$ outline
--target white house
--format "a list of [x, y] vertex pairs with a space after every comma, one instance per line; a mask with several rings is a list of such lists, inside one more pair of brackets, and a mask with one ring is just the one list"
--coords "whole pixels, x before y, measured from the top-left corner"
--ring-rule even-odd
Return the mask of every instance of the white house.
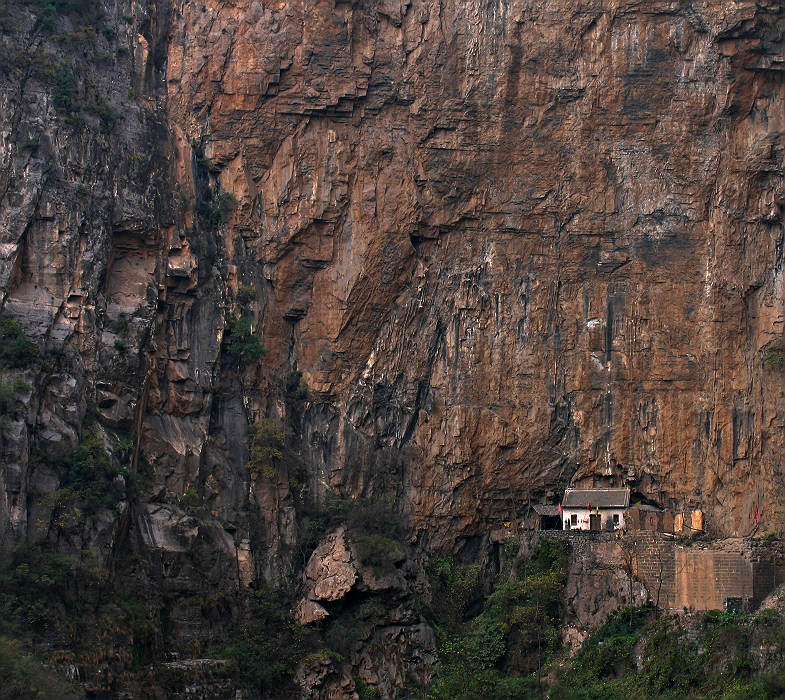
[[589, 530], [598, 531], [605, 530], [610, 531], [624, 527], [624, 514], [629, 507], [630, 497], [630, 488], [599, 488], [585, 489], [567, 488], [562, 503], [562, 522], [565, 530]]

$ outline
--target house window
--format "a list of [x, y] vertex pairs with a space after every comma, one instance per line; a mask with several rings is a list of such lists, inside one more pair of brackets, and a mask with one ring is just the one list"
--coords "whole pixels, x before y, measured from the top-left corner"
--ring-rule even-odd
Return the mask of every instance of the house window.
[[570, 517], [571, 527], [577, 526], [577, 514], [572, 514]]
[[613, 522], [614, 526], [618, 526], [619, 524], [619, 514], [613, 514]]

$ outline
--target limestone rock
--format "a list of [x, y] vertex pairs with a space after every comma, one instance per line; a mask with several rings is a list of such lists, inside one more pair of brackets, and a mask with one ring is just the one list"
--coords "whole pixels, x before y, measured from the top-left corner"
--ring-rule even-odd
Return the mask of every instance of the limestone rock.
[[314, 601], [336, 601], [342, 598], [351, 590], [358, 578], [357, 569], [346, 541], [346, 533], [343, 527], [326, 537], [322, 543], [312, 553], [305, 570], [305, 596], [298, 606], [297, 611], [298, 617], [303, 624], [328, 616], [328, 612]]
[[325, 608], [314, 601], [303, 598], [298, 604], [295, 610], [295, 616], [301, 625], [305, 625], [326, 618], [329, 614]]

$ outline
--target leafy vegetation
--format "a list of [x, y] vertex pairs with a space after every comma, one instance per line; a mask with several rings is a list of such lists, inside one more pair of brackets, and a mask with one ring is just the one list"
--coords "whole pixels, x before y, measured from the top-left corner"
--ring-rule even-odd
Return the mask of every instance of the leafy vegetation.
[[[93, 89], [84, 85], [85, 80], [75, 64], [66, 60], [62, 60], [46, 66], [40, 71], [40, 78], [52, 85], [52, 96], [55, 107], [65, 118], [65, 122], [73, 126], [81, 126], [85, 124], [85, 113], [97, 116], [105, 128], [111, 128], [116, 122], [122, 118], [122, 114]], [[86, 35], [79, 40], [87, 41], [90, 37]], [[89, 98], [85, 95], [93, 95]]]
[[0, 437], [6, 435], [10, 420], [16, 415], [20, 405], [18, 400], [31, 388], [22, 378], [17, 378], [11, 381], [0, 383]]
[[218, 226], [226, 221], [233, 210], [236, 206], [237, 202], [231, 193], [222, 191], [216, 195], [211, 192], [209, 198], [204, 198], [198, 202], [196, 212], [202, 225], [209, 230], [215, 230]]
[[13, 368], [20, 369], [29, 367], [38, 358], [38, 348], [27, 338], [23, 326], [18, 322], [9, 318], [3, 318], [0, 322], [0, 368], [5, 369]]
[[115, 483], [115, 477], [122, 473], [115, 466], [102, 441], [96, 434], [89, 434], [81, 442], [70, 459], [64, 464], [66, 471], [59, 491], [61, 499], [70, 500], [71, 498], [83, 507], [86, 513], [93, 513], [100, 509], [113, 507], [123, 495], [122, 489], [118, 489]]
[[[156, 597], [141, 593], [136, 595], [123, 590], [122, 581], [118, 583], [108, 615], [98, 607], [106, 591], [107, 580], [90, 551], [83, 551], [76, 555], [63, 554], [47, 546], [24, 545], [8, 552], [8, 558], [0, 567], [0, 634], [34, 645], [42, 643], [46, 649], [55, 638], [65, 642], [73, 653], [72, 661], [94, 667], [106, 661], [118, 669], [118, 663], [128, 668], [140, 668], [161, 657], [160, 604]], [[60, 698], [68, 695], [44, 695], [40, 697]]]
[[436, 700], [482, 698], [511, 698], [532, 697], [541, 681], [539, 672], [546, 661], [552, 657], [558, 646], [558, 627], [561, 621], [563, 592], [566, 581], [567, 553], [563, 546], [541, 540], [530, 558], [517, 561], [501, 573], [492, 592], [485, 600], [480, 612], [473, 614], [479, 589], [480, 570], [476, 565], [458, 566], [448, 557], [437, 558], [432, 569], [434, 621], [439, 641], [441, 665], [427, 696]]
[[242, 284], [237, 287], [236, 300], [239, 305], [246, 306], [256, 300], [256, 291], [252, 286]]
[[479, 597], [482, 571], [481, 566], [475, 564], [459, 566], [450, 555], [435, 558], [430, 569], [430, 574], [432, 593], [431, 606], [437, 620], [449, 631], [458, 631], [463, 623], [467, 608]]
[[335, 496], [328, 500], [325, 511], [327, 517], [332, 523], [341, 522], [345, 523], [350, 531], [368, 534], [381, 534], [399, 541], [403, 534], [403, 524], [400, 514], [396, 511], [394, 503], [391, 499], [344, 498]]
[[266, 588], [253, 592], [248, 601], [247, 622], [239, 627], [220, 655], [233, 661], [237, 668], [239, 676], [245, 687], [264, 696], [271, 694], [282, 697], [294, 697], [293, 678], [299, 663], [305, 658], [309, 645], [306, 631], [298, 625], [291, 613], [292, 602], [279, 589]]
[[94, 0], [37, 0], [39, 26], [48, 33], [55, 30], [58, 17], [65, 15], [70, 15], [74, 14], [82, 16], [83, 20], [88, 23], [93, 23], [100, 19], [102, 13], [100, 4]]
[[[562, 700], [649, 698], [779, 698], [785, 693], [785, 668], [782, 664], [785, 639], [781, 614], [771, 611], [750, 615], [716, 611], [707, 613], [697, 639], [691, 642], [675, 618], [657, 618], [652, 609], [627, 609], [616, 612], [597, 633], [586, 642], [577, 658], [569, 665], [551, 690], [550, 697]], [[752, 647], [768, 649], [775, 666], [764, 672], [758, 671], [749, 652]]]
[[124, 625], [130, 634], [131, 650], [131, 665], [135, 668], [140, 668], [154, 662], [157, 654], [160, 650], [161, 631], [159, 625], [161, 603], [153, 597], [127, 592], [120, 597], [119, 606], [126, 615]]
[[371, 567], [376, 576], [396, 570], [396, 565], [406, 559], [406, 551], [402, 544], [391, 538], [380, 534], [355, 535], [353, 540], [358, 558], [363, 565]]
[[254, 333], [254, 326], [253, 319], [249, 316], [244, 316], [230, 321], [227, 326], [227, 348], [230, 354], [239, 360], [244, 360], [248, 362], [256, 362], [266, 355], [267, 351], [260, 340]]
[[375, 700], [381, 698], [381, 692], [379, 688], [371, 687], [364, 683], [362, 679], [358, 676], [354, 676], [355, 689], [360, 700]]
[[[111, 26], [100, 26], [106, 20], [101, 3], [96, 0], [11, 0], [0, 5], [0, 22], [10, 23], [19, 19], [13, 9], [24, 6], [36, 16], [36, 39], [33, 52], [28, 48], [7, 52], [0, 60], [0, 67], [26, 72], [49, 87], [54, 106], [66, 124], [79, 128], [87, 124], [87, 115], [96, 116], [106, 131], [124, 116], [110, 101], [108, 94], [100, 95], [99, 86], [101, 82], [91, 69], [112, 66], [115, 60], [114, 43], [118, 32]], [[116, 47], [118, 56], [124, 47]]]
[[20, 398], [30, 390], [29, 384], [20, 376], [13, 377], [11, 370], [18, 370], [30, 368], [38, 358], [38, 348], [27, 338], [23, 326], [13, 319], [3, 318], [0, 322], [0, 438], [6, 434], [11, 420], [17, 415], [21, 407]]
[[197, 492], [193, 489], [188, 489], [183, 495], [180, 499], [180, 506], [187, 509], [197, 507], [200, 503], [200, 498]]
[[39, 660], [24, 650], [19, 642], [0, 637], [0, 698], [33, 698], [70, 700], [79, 697], [73, 690], [67, 681], [44, 667]]
[[269, 479], [274, 479], [277, 475], [277, 465], [283, 457], [286, 449], [286, 440], [284, 428], [278, 423], [270, 419], [263, 419], [252, 427], [250, 431], [250, 451], [248, 467], [252, 474], [260, 474]]
[[763, 354], [762, 362], [763, 368], [767, 370], [785, 368], [785, 349], [780, 345], [773, 344], [766, 347]]
[[295, 402], [304, 402], [310, 400], [310, 392], [307, 384], [301, 381], [297, 386], [292, 395]]
[[0, 632], [7, 635], [21, 636], [32, 631], [41, 633], [56, 625], [66, 609], [77, 608], [81, 603], [80, 588], [94, 583], [97, 576], [90, 557], [82, 557], [61, 554], [41, 547], [23, 546], [10, 552], [10, 557], [0, 568], [0, 588], [3, 592], [0, 602]]
[[22, 378], [17, 378], [8, 383], [0, 384], [0, 415], [6, 415], [10, 413], [15, 409], [19, 396], [29, 391], [30, 387]]
[[310, 654], [303, 659], [303, 664], [306, 666], [317, 666], [331, 661], [340, 662], [344, 659], [339, 653], [327, 648], [323, 648]]
[[342, 525], [346, 526], [355, 537], [360, 536], [380, 535], [393, 541], [399, 546], [403, 531], [403, 525], [400, 515], [396, 510], [393, 501], [386, 499], [351, 498], [337, 495], [330, 495], [324, 504], [312, 505], [305, 509], [299, 540], [300, 556], [303, 566], [307, 561], [308, 557], [323, 536], [330, 530]]

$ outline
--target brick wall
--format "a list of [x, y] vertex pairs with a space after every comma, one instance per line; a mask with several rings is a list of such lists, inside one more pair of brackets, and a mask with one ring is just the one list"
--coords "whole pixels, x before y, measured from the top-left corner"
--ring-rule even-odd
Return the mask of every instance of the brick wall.
[[674, 608], [675, 594], [675, 574], [676, 570], [674, 554], [674, 541], [664, 538], [660, 533], [640, 531], [629, 536], [633, 538], [633, 549], [635, 553], [635, 561], [636, 575], [645, 585], [653, 602], [664, 608]]
[[[659, 604], [661, 608], [701, 610], [723, 609], [728, 598], [746, 600], [755, 608], [785, 577], [785, 547], [780, 543], [767, 543], [761, 540], [734, 538], [710, 542], [697, 542], [688, 546], [676, 543], [659, 532], [595, 533], [573, 531], [540, 533], [531, 539], [531, 544], [540, 536], [571, 542], [572, 552], [568, 587], [577, 607], [584, 607], [578, 602], [582, 594], [591, 599], [604, 590], [620, 598], [613, 607], [628, 604], [628, 586], [621, 583], [626, 579], [625, 560], [632, 562], [635, 579], [644, 585], [650, 600], [656, 604], [659, 590]], [[646, 602], [639, 599], [647, 594], [633, 591], [634, 603]], [[596, 600], [590, 604], [602, 607]]]
[[677, 546], [675, 553], [676, 576], [675, 607], [697, 610], [724, 609], [727, 598], [736, 598], [753, 601], [753, 563], [739, 553], [699, 549]]

